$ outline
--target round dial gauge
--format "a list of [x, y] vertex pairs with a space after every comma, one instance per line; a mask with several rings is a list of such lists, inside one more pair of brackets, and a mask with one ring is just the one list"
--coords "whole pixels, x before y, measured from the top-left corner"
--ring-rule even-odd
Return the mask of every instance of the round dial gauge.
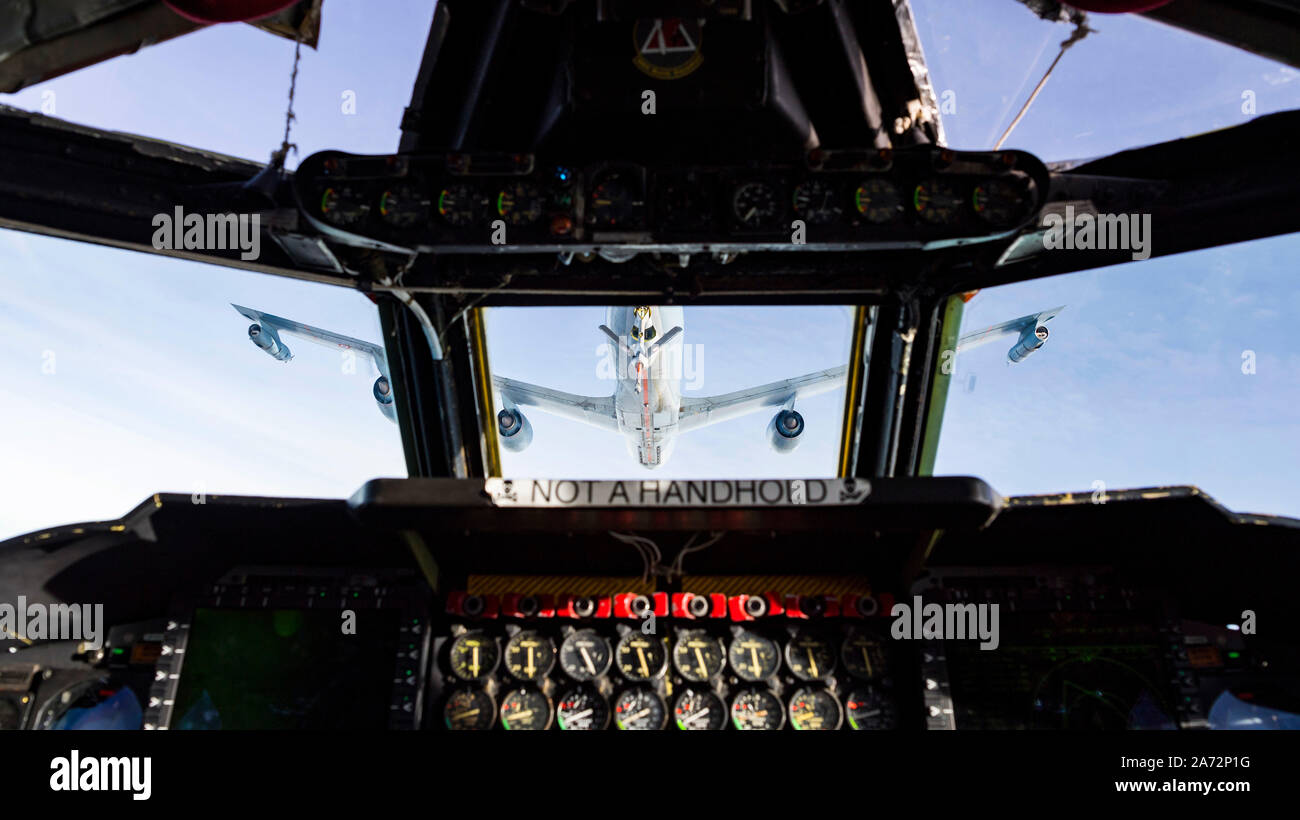
[[505, 695], [501, 704], [500, 714], [502, 726], [508, 730], [544, 730], [549, 728], [552, 718], [552, 709], [550, 700], [540, 690], [529, 687], [514, 690]]
[[799, 184], [795, 189], [793, 197], [793, 208], [797, 216], [805, 220], [808, 224], [823, 225], [835, 222], [842, 214], [839, 192], [835, 186], [825, 180], [813, 179]]
[[972, 197], [973, 210], [984, 221], [996, 227], [1009, 227], [1018, 223], [1027, 215], [1030, 207], [1030, 198], [1024, 186], [1013, 179], [995, 178], [984, 181], [975, 187]]
[[479, 680], [485, 677], [495, 669], [499, 660], [499, 648], [495, 638], [480, 631], [472, 631], [461, 635], [453, 643], [450, 649], [450, 664], [452, 672], [464, 680]]
[[848, 722], [852, 730], [886, 730], [894, 728], [894, 710], [892, 702], [873, 686], [862, 686], [853, 689], [847, 697], [845, 705]]
[[672, 178], [659, 184], [655, 196], [656, 219], [665, 227], [677, 229], [699, 229], [708, 227], [712, 217], [712, 207], [713, 193], [706, 180], [691, 178]]
[[949, 183], [935, 179], [919, 183], [913, 191], [913, 206], [922, 220], [936, 225], [949, 224], [955, 221], [964, 200]]
[[610, 667], [613, 655], [609, 642], [593, 629], [583, 629], [571, 633], [562, 643], [559, 654], [560, 664], [565, 673], [575, 680], [587, 681], [603, 675]]
[[610, 172], [600, 177], [589, 192], [587, 221], [599, 227], [618, 227], [625, 226], [635, 221], [644, 206], [639, 184], [628, 178], [624, 173]]
[[811, 687], [804, 687], [797, 690], [790, 698], [788, 712], [791, 724], [795, 730], [834, 730], [839, 728], [842, 722], [842, 710], [834, 695], [823, 689]]
[[757, 228], [769, 224], [778, 213], [778, 198], [775, 189], [767, 183], [754, 181], [742, 184], [735, 189], [732, 202], [734, 216], [741, 225], [750, 228]]
[[332, 224], [343, 226], [354, 226], [364, 222], [369, 214], [371, 206], [364, 197], [357, 194], [352, 188], [345, 186], [331, 186], [323, 190], [319, 206], [322, 217]]
[[703, 630], [690, 630], [681, 632], [673, 649], [673, 663], [679, 673], [688, 680], [695, 682], [703, 682], [721, 672], [725, 664], [725, 659], [720, 641]]
[[752, 631], [744, 630], [731, 641], [728, 653], [729, 661], [739, 677], [747, 681], [756, 682], [769, 678], [778, 671], [780, 658], [778, 649], [775, 643], [769, 639]]
[[718, 730], [724, 728], [726, 717], [726, 709], [720, 699], [712, 692], [695, 689], [687, 689], [678, 696], [674, 705], [674, 715], [677, 728], [683, 730]]
[[898, 188], [891, 182], [883, 178], [867, 179], [859, 185], [854, 194], [854, 204], [857, 211], [870, 222], [874, 224], [886, 224], [897, 219], [903, 211], [902, 198]]
[[656, 731], [662, 729], [666, 722], [667, 710], [663, 701], [655, 692], [644, 686], [639, 686], [625, 691], [617, 698], [614, 708], [614, 717], [617, 727], [622, 730]]
[[479, 689], [460, 689], [449, 697], [444, 707], [444, 720], [448, 729], [457, 731], [472, 730], [481, 731], [491, 729], [495, 722], [496, 708], [491, 696]]
[[603, 696], [590, 685], [580, 685], [563, 694], [556, 706], [556, 718], [560, 729], [570, 731], [582, 731], [603, 730], [608, 726], [610, 718], [609, 705]]
[[535, 222], [540, 218], [543, 208], [543, 200], [540, 191], [529, 183], [520, 182], [508, 186], [498, 194], [496, 202], [496, 212], [512, 225], [526, 225]]
[[630, 680], [651, 680], [664, 675], [667, 663], [667, 653], [663, 641], [657, 637], [644, 635], [639, 632], [632, 632], [621, 638], [616, 651], [616, 660], [619, 671]]
[[549, 673], [555, 662], [556, 649], [552, 639], [538, 632], [530, 630], [524, 630], [513, 636], [506, 645], [505, 654], [506, 669], [515, 677], [521, 680], [536, 681]]
[[800, 631], [786, 646], [785, 657], [791, 672], [797, 677], [804, 681], [821, 680], [827, 678], [835, 668], [836, 654], [832, 645], [822, 636], [810, 631]]
[[883, 677], [888, 674], [888, 660], [884, 647], [878, 638], [868, 634], [856, 633], [846, 639], [841, 648], [841, 659], [846, 670], [857, 678], [870, 681]]
[[408, 229], [422, 225], [427, 221], [431, 202], [416, 192], [411, 186], [403, 185], [385, 191], [381, 196], [379, 204], [379, 211], [382, 219], [387, 223], [398, 228]]
[[785, 715], [781, 703], [776, 696], [766, 689], [750, 688], [739, 692], [732, 700], [731, 709], [732, 722], [738, 730], [778, 730], [784, 725]]
[[461, 227], [469, 225], [482, 218], [487, 208], [487, 198], [468, 184], [454, 184], [441, 189], [436, 204], [436, 209], [441, 218], [453, 226]]

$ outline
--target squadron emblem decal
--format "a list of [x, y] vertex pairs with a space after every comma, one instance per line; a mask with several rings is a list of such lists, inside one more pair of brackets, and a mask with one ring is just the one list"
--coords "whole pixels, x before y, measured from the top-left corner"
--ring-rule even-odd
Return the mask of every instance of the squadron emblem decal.
[[703, 63], [702, 44], [703, 28], [702, 21], [685, 20], [680, 18], [648, 18], [637, 20], [633, 26], [634, 64], [643, 73], [660, 80], [676, 80], [693, 73]]

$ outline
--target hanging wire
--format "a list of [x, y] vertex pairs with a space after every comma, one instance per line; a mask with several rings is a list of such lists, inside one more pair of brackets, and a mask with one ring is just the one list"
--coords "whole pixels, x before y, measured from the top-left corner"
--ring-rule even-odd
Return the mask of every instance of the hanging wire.
[[994, 145], [994, 150], [999, 150], [1026, 113], [1046, 83], [1055, 68], [1068, 49], [1094, 31], [1086, 25], [1086, 16], [1080, 14], [1075, 20], [1075, 29], [1067, 40], [1062, 42], [1061, 47], [1057, 55], [1026, 101], [1008, 127]]

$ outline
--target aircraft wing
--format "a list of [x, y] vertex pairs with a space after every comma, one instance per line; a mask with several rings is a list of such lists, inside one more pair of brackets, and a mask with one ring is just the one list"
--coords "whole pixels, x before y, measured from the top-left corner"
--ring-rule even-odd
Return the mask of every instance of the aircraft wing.
[[354, 350], [361, 354], [368, 356], [383, 376], [388, 377], [388, 370], [385, 349], [381, 346], [270, 314], [237, 305], [231, 304], [239, 313], [255, 323], [268, 327], [279, 333], [287, 333], [327, 347], [343, 350]]
[[977, 347], [1004, 337], [1013, 336], [1019, 336], [1025, 329], [1039, 326], [1054, 318], [1066, 306], [1059, 306], [1050, 310], [1028, 315], [963, 335], [958, 339], [957, 352]]
[[498, 376], [493, 376], [493, 384], [502, 396], [503, 402], [507, 408], [517, 405], [533, 407], [549, 414], [585, 423], [602, 429], [619, 432], [613, 397], [589, 397], [572, 394]]
[[794, 400], [810, 397], [842, 387], [846, 381], [848, 366], [838, 367], [717, 396], [684, 398], [678, 419], [679, 431], [685, 432], [752, 413], [765, 408], [779, 408]]

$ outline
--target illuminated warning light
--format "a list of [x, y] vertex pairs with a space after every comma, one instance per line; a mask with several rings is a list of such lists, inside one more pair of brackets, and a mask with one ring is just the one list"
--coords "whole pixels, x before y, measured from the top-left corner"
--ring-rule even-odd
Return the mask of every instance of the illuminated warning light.
[[555, 235], [568, 235], [573, 230], [573, 222], [571, 218], [566, 215], [556, 215], [551, 222], [551, 233]]
[[941, 165], [946, 165], [951, 164], [955, 156], [953, 152], [949, 149], [942, 149], [939, 154], [938, 160]]
[[1016, 163], [1016, 155], [1011, 152], [1004, 152], [1000, 158], [1003, 165], [1009, 168], [1014, 166]]
[[881, 148], [877, 154], [879, 160], [886, 163], [892, 161], [892, 149], [888, 148]]
[[323, 167], [326, 172], [335, 172], [339, 167], [339, 162], [337, 158], [331, 158], [324, 161]]

